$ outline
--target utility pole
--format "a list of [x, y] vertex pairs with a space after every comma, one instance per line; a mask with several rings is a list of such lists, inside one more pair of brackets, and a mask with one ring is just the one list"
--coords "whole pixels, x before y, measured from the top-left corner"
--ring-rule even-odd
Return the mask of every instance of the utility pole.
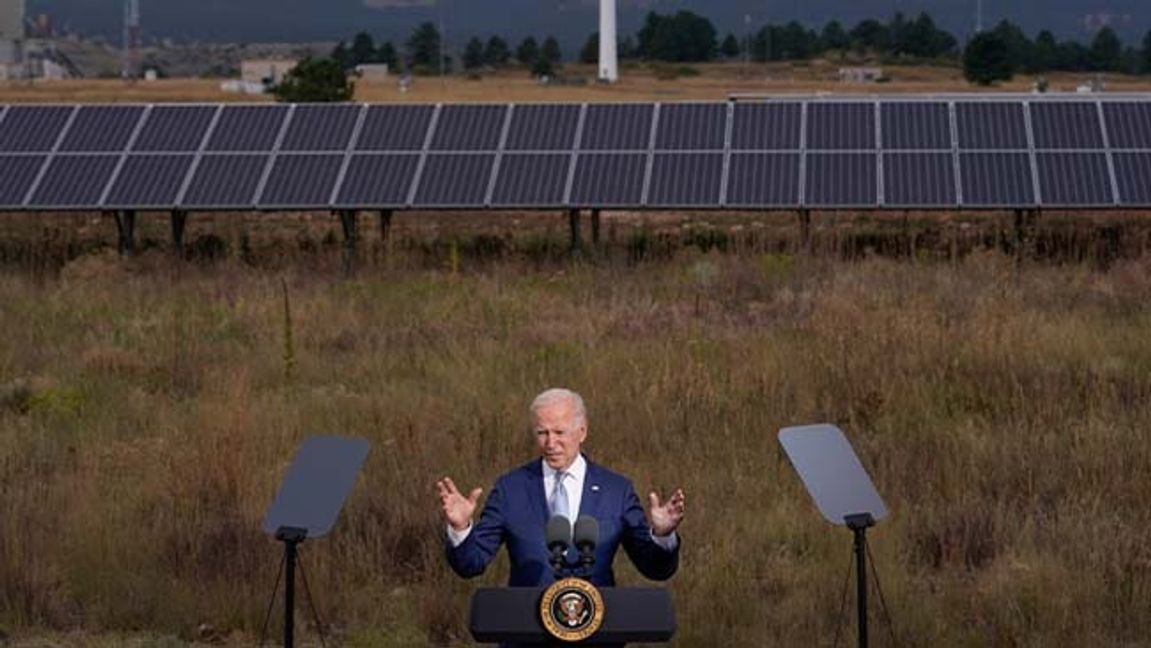
[[124, 22], [122, 76], [126, 79], [134, 79], [140, 77], [140, 17], [139, 0], [125, 0], [124, 9]]

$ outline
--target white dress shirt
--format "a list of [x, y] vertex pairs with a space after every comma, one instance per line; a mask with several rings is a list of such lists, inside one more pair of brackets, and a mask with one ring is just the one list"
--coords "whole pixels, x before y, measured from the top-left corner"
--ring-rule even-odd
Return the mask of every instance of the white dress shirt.
[[[581, 453], [567, 470], [564, 483], [568, 498], [569, 509], [572, 513], [573, 521], [578, 518], [587, 471], [588, 464]], [[545, 503], [550, 502], [556, 486], [555, 476], [558, 471], [541, 459]], [[469, 524], [464, 530], [456, 532], [451, 526], [447, 524], [447, 534], [452, 547], [458, 547], [470, 535], [473, 525]], [[652, 539], [657, 545], [666, 550], [673, 551], [678, 545], [678, 537], [674, 531], [667, 536], [662, 537], [652, 534]]]

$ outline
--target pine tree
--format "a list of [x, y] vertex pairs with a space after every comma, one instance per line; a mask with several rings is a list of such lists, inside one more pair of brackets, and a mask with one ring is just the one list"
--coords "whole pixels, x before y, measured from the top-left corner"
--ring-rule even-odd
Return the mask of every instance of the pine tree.
[[534, 38], [529, 36], [523, 40], [516, 50], [516, 58], [522, 65], [529, 66], [534, 66], [536, 62], [540, 59], [540, 51], [538, 43]]
[[735, 59], [739, 57], [741, 53], [741, 48], [738, 40], [733, 33], [728, 33], [724, 39], [720, 47], [720, 55], [727, 59]]
[[484, 60], [487, 65], [494, 67], [502, 66], [507, 64], [511, 57], [511, 53], [507, 42], [497, 36], [492, 36], [488, 41], [484, 50]]
[[599, 35], [597, 31], [589, 35], [584, 45], [580, 50], [579, 61], [585, 64], [595, 64], [598, 62], [599, 48]]
[[1014, 68], [1008, 43], [995, 32], [984, 32], [974, 37], [968, 44], [965, 50], [963, 59], [965, 76], [969, 81], [982, 85], [989, 85], [999, 80], [1010, 80], [1014, 74]]
[[308, 57], [301, 61], [290, 71], [285, 76], [282, 82], [271, 90], [278, 101], [294, 103], [309, 102], [337, 102], [350, 101], [354, 94], [354, 85], [348, 78], [346, 72], [337, 61], [327, 58], [316, 59]]
[[541, 51], [541, 57], [554, 65], [562, 62], [562, 52], [557, 39], [553, 36], [548, 36], [543, 45]]
[[484, 44], [478, 37], [474, 37], [466, 43], [462, 58], [463, 65], [465, 70], [475, 70], [481, 68], [485, 64], [484, 49]]

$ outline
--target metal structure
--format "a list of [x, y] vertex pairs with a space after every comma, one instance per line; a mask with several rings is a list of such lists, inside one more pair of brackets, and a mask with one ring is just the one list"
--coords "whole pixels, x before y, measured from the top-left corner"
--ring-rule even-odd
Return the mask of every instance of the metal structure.
[[598, 78], [601, 82], [614, 83], [618, 80], [617, 32], [617, 13], [616, 0], [600, 0], [599, 31], [599, 67]]
[[141, 33], [139, 0], [124, 0], [123, 49], [122, 76], [127, 79], [134, 79], [141, 76]]
[[0, 105], [0, 211], [100, 210], [120, 214], [121, 232], [130, 232], [135, 210], [185, 212], [212, 210], [333, 210], [353, 225], [356, 210], [380, 210], [384, 224], [395, 210], [557, 209], [577, 218], [580, 211], [602, 209], [796, 211], [804, 223], [813, 210], [1009, 210], [1021, 220], [1042, 209], [1143, 209], [1151, 207], [1151, 95], [955, 96], [734, 98], [729, 102], [582, 104], [287, 104]]

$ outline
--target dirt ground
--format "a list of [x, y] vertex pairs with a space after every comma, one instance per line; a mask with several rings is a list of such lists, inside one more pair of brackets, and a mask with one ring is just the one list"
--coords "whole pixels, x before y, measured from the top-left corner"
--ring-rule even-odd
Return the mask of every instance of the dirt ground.
[[[838, 62], [820, 61], [808, 63], [749, 64], [728, 63], [691, 66], [676, 77], [676, 66], [625, 65], [619, 83], [609, 86], [586, 81], [595, 75], [590, 66], [568, 65], [560, 82], [543, 85], [520, 69], [505, 70], [473, 78], [461, 76], [417, 77], [408, 92], [401, 92], [396, 81], [357, 83], [356, 100], [367, 102], [477, 102], [510, 101], [520, 102], [725, 100], [732, 94], [873, 94], [983, 92], [989, 90], [966, 83], [959, 68], [938, 66], [887, 66], [883, 69], [891, 81], [880, 83], [841, 83], [837, 78]], [[112, 80], [79, 80], [0, 83], [0, 102], [170, 102], [271, 101], [270, 97], [222, 92], [219, 79], [165, 79], [152, 82]], [[1151, 76], [1107, 75], [1103, 80], [1109, 92], [1151, 92]], [[1058, 73], [1047, 76], [1052, 92], [1072, 92], [1093, 77], [1087, 74]], [[1013, 81], [990, 88], [995, 92], [1030, 92], [1036, 79], [1030, 76], [1017, 76]]]

